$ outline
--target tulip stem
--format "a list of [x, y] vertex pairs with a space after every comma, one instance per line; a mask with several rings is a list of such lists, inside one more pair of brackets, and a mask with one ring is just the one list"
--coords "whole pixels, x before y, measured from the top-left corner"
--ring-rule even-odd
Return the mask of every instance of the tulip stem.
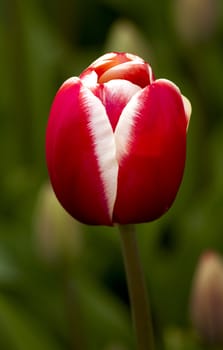
[[128, 286], [131, 308], [133, 323], [135, 330], [137, 346], [137, 350], [153, 350], [155, 349], [150, 309], [143, 271], [141, 265], [136, 238], [134, 225], [119, 225], [119, 229], [121, 238], [121, 242], [123, 254]]

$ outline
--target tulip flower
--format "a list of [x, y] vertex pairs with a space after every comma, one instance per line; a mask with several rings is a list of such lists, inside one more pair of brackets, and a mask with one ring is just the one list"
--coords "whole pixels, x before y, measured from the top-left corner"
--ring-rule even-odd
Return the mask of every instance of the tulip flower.
[[170, 81], [165, 79], [155, 79], [151, 66], [142, 59], [132, 54], [115, 52], [106, 54], [94, 62], [78, 77], [73, 77], [64, 82], [55, 96], [50, 113], [46, 135], [46, 155], [49, 174], [56, 195], [63, 206], [75, 219], [87, 224], [112, 225], [116, 223], [127, 224], [152, 221], [164, 214], [171, 206], [175, 198], [182, 180], [184, 170], [186, 153], [186, 135], [191, 109], [189, 101], [182, 95], [178, 87]]

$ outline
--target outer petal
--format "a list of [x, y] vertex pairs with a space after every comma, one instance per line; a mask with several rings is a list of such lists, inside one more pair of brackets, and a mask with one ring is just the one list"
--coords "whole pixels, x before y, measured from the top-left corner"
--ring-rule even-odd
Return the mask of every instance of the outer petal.
[[51, 109], [47, 130], [46, 139], [46, 150], [48, 169], [52, 184], [56, 194], [59, 200], [66, 210], [74, 217], [80, 221], [89, 224], [112, 225], [112, 213], [116, 195], [118, 166], [115, 157], [115, 149], [114, 136], [103, 105], [99, 99], [93, 95], [91, 91], [84, 87], [78, 78], [74, 78], [67, 81], [58, 92]]
[[171, 205], [176, 195], [182, 179], [185, 161], [186, 151], [186, 135], [187, 119], [184, 108], [183, 101], [179, 89], [172, 83], [166, 80], [158, 80], [151, 85], [147, 87], [138, 93], [132, 98], [123, 111], [116, 129], [115, 135], [117, 144], [117, 155], [119, 163], [118, 186], [117, 197], [113, 215], [113, 221], [124, 224], [127, 223], [135, 223], [151, 221], [162, 215]]

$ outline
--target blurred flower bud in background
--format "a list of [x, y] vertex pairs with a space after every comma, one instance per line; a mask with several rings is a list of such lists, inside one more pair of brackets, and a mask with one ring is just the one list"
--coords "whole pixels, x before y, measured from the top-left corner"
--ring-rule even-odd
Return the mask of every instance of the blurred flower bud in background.
[[83, 242], [83, 232], [81, 232], [81, 224], [72, 218], [66, 212], [59, 203], [49, 183], [45, 183], [40, 189], [34, 214], [34, 227], [37, 249], [41, 257], [48, 263], [54, 264], [67, 262], [72, 260], [80, 254]]
[[219, 255], [213, 252], [206, 252], [200, 258], [194, 277], [192, 288], [190, 309], [192, 322], [195, 329], [203, 342], [214, 344], [223, 344], [223, 260]]
[[199, 42], [207, 41], [216, 31], [220, 16], [219, 17], [220, 9], [220, 0], [174, 0], [174, 14], [176, 26], [177, 31], [181, 38], [185, 41], [192, 44]]
[[107, 39], [105, 46], [105, 52], [114, 51], [118, 51], [122, 52], [124, 51], [133, 53], [145, 58], [149, 58], [150, 62], [152, 61], [152, 53], [148, 43], [146, 39], [140, 31], [136, 26], [136, 25], [129, 20], [125, 19], [119, 19], [113, 23], [108, 34]]

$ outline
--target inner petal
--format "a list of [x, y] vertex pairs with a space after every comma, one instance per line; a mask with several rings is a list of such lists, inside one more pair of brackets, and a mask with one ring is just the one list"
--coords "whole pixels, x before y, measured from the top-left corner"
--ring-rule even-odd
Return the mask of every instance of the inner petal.
[[112, 53], [106, 54], [101, 57], [97, 60], [92, 63], [91, 66], [96, 72], [97, 73], [99, 77], [107, 70], [115, 66], [125, 62], [131, 61], [134, 58], [132, 57], [128, 57], [126, 53], [122, 53], [118, 52], [120, 53]]
[[143, 63], [139, 62], [129, 61], [131, 62], [127, 62], [121, 63], [110, 68], [105, 71], [99, 78], [99, 83], [104, 83], [110, 80], [115, 79], [124, 79], [130, 81], [135, 84], [139, 85], [142, 89], [143, 88], [151, 83], [153, 79], [151, 68], [148, 64]]
[[94, 94], [101, 100], [105, 108], [113, 130], [114, 131], [120, 116], [124, 108], [130, 100], [141, 88], [137, 85], [125, 80], [120, 79], [116, 79], [107, 82], [103, 84], [98, 84], [95, 90], [94, 89]]

